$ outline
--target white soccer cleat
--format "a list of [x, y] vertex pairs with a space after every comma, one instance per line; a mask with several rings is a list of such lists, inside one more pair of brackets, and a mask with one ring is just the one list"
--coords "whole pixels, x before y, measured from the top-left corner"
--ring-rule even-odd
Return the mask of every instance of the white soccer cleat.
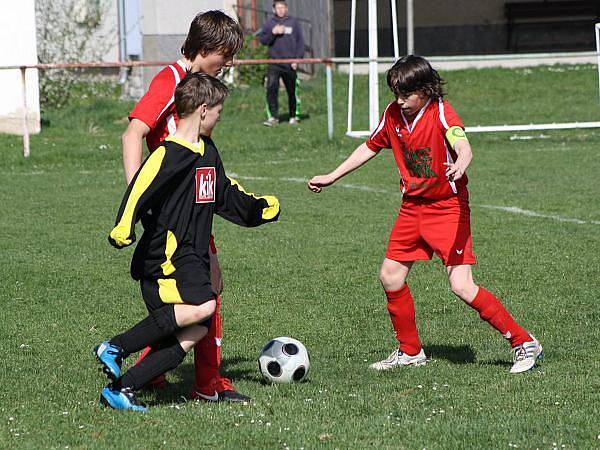
[[521, 373], [532, 369], [535, 365], [538, 359], [543, 358], [543, 349], [539, 341], [535, 337], [531, 336], [533, 340], [524, 343], [513, 348], [513, 364], [510, 370], [510, 373]]
[[410, 356], [401, 352], [398, 348], [391, 353], [387, 359], [371, 364], [369, 368], [380, 371], [387, 370], [400, 366], [417, 366], [426, 364], [427, 359], [423, 349], [415, 356]]
[[280, 121], [276, 118], [274, 117], [270, 117], [262, 123], [264, 124], [262, 125], [269, 127], [271, 127], [278, 124], [279, 122]]

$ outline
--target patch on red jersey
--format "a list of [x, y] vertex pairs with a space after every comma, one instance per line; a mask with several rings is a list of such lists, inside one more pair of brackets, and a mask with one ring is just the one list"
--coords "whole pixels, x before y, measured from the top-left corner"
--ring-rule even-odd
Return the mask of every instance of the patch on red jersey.
[[196, 172], [195, 176], [196, 182], [196, 203], [212, 203], [215, 201], [216, 173], [214, 167], [204, 167], [200, 168], [196, 168]]

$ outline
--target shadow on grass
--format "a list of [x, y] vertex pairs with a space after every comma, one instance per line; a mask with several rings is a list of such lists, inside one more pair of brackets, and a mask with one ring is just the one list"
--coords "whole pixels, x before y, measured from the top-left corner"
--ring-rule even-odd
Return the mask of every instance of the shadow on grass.
[[[280, 125], [281, 124], [286, 124], [289, 120], [290, 116], [289, 113], [281, 113], [283, 114], [279, 114]], [[307, 114], [301, 114], [297, 117], [300, 119], [300, 123], [301, 122], [310, 118], [310, 114], [306, 113]]]
[[[152, 389], [144, 390], [146, 401], [150, 406], [154, 406], [169, 403], [184, 403], [189, 400], [190, 394], [195, 381], [195, 372], [193, 363], [186, 363], [181, 365], [175, 370], [175, 374], [167, 375], [167, 379], [171, 381], [165, 389]], [[260, 384], [262, 379], [258, 370], [250, 370], [244, 367], [249, 362], [254, 360], [250, 358], [234, 357], [223, 359], [221, 363], [221, 375], [234, 381], [242, 379]]]
[[433, 359], [443, 359], [455, 364], [470, 364], [475, 362], [476, 358], [474, 351], [469, 345], [461, 345], [457, 346], [453, 345], [430, 345], [423, 347], [427, 356]]
[[507, 359], [503, 360], [497, 359], [496, 360], [490, 361], [481, 361], [481, 364], [484, 365], [496, 366], [507, 367], [507, 368], [512, 366], [512, 362]]

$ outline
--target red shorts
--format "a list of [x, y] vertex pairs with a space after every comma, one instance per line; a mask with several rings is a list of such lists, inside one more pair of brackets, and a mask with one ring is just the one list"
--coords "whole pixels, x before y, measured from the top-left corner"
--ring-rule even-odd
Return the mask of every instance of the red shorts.
[[461, 265], [469, 265], [477, 263], [473, 253], [470, 226], [470, 210], [467, 195], [440, 200], [433, 200], [404, 197], [398, 217], [391, 232], [386, 253], [387, 258], [395, 261], [406, 262], [431, 259], [434, 251], [446, 266]]

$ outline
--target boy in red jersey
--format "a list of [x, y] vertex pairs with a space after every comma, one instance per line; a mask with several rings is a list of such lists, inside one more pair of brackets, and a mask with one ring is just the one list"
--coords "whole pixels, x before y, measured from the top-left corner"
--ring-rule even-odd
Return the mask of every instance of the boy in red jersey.
[[[238, 23], [221, 11], [210, 11], [197, 15], [191, 23], [188, 35], [181, 49], [183, 58], [164, 68], [153, 78], [147, 92], [137, 104], [129, 116], [130, 123], [122, 137], [124, 173], [128, 185], [141, 165], [144, 138], [150, 152], [154, 151], [162, 140], [177, 130], [178, 119], [174, 103], [174, 92], [177, 85], [185, 76], [187, 72], [202, 72], [214, 76], [219, 75], [223, 69], [232, 66], [233, 57], [243, 46], [243, 33]], [[230, 380], [220, 375], [222, 327], [220, 312], [220, 297], [217, 295], [217, 304], [211, 327], [206, 337], [196, 345], [194, 354], [195, 370], [195, 384], [190, 396], [209, 401], [248, 401], [249, 398], [236, 392]], [[211, 275], [214, 291], [219, 295], [222, 291], [222, 280], [213, 237], [210, 245]], [[158, 387], [165, 384], [165, 379], [162, 375], [154, 381], [153, 385]], [[144, 358], [150, 349], [146, 349], [139, 359]]]
[[391, 232], [387, 251], [381, 267], [380, 277], [387, 299], [387, 308], [400, 346], [386, 359], [369, 366], [376, 370], [385, 370], [400, 366], [426, 364], [426, 358], [417, 332], [413, 299], [406, 281], [414, 261], [431, 259], [434, 251], [444, 263], [453, 293], [478, 312], [480, 317], [501, 333], [511, 344], [513, 351], [513, 364], [509, 372], [518, 373], [532, 369], [542, 353], [542, 347], [536, 339], [516, 323], [498, 299], [488, 291], [474, 283], [471, 266], [476, 263], [471, 244], [470, 217], [466, 171], [472, 159], [472, 151], [461, 120], [447, 101], [443, 99], [442, 80], [438, 74], [424, 58], [410, 55], [397, 61], [387, 73], [387, 83], [397, 99], [385, 109], [378, 126], [367, 141], [359, 146], [350, 156], [331, 173], [313, 177], [309, 182], [309, 188], [317, 193], [373, 158], [382, 148], [391, 148], [401, 175], [403, 199], [399, 215]]

